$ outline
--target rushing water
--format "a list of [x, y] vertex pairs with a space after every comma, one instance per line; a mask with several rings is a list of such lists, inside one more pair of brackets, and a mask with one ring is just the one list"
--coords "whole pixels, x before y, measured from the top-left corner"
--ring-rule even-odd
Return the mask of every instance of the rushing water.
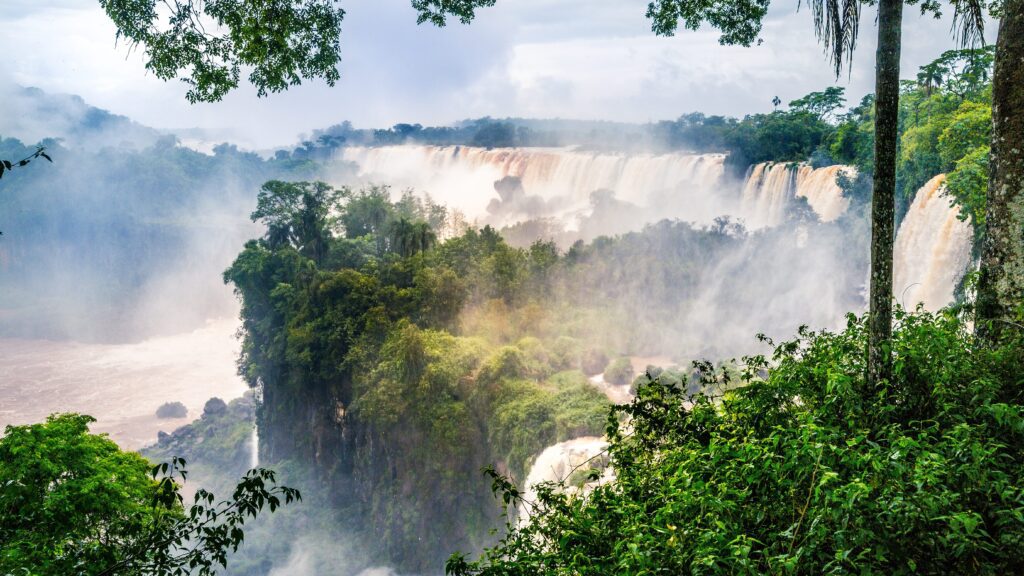
[[[529, 517], [528, 504], [536, 502], [536, 488], [538, 484], [549, 482], [564, 482], [570, 480], [574, 472], [580, 471], [585, 472], [592, 468], [604, 468], [604, 474], [601, 480], [607, 480], [612, 474], [610, 467], [605, 467], [606, 462], [600, 460], [608, 446], [608, 442], [600, 437], [580, 437], [550, 446], [538, 455], [526, 478], [523, 496], [525, 502], [520, 511], [520, 519]], [[570, 489], [580, 489], [571, 486]]]
[[[235, 364], [240, 345], [235, 335], [239, 322], [233, 319], [209, 321], [204, 327], [184, 334], [155, 338], [132, 344], [88, 344], [64, 341], [0, 339], [0, 426], [39, 422], [54, 412], [76, 412], [88, 414], [98, 419], [91, 430], [107, 433], [124, 448], [137, 449], [156, 441], [157, 431], [170, 431], [199, 417], [206, 400], [215, 396], [227, 401], [241, 395], [247, 387], [236, 373]], [[155, 410], [165, 402], [182, 402], [188, 409], [188, 417], [175, 419], [158, 419]]]
[[489, 203], [497, 197], [493, 182], [507, 176], [519, 177], [526, 193], [544, 199], [544, 206], [519, 215], [525, 218], [543, 216], [565, 217], [589, 209], [590, 194], [598, 190], [612, 190], [619, 199], [643, 206], [686, 203], [686, 220], [706, 222], [723, 213], [723, 199], [713, 192], [721, 187], [725, 155], [719, 154], [667, 153], [663, 154], [632, 154], [583, 151], [565, 148], [541, 149], [488, 149], [458, 146], [439, 147], [402, 145], [367, 148], [350, 146], [342, 151], [343, 160], [358, 163], [360, 176], [364, 179], [401, 186], [409, 186], [431, 193], [435, 199], [464, 211], [471, 218], [487, 217]]
[[250, 468], [257, 468], [259, 465], [259, 442], [258, 427], [254, 425], [250, 442]]
[[970, 263], [973, 232], [970, 223], [959, 219], [959, 207], [951, 205], [950, 198], [944, 194], [945, 175], [938, 175], [919, 189], [898, 231], [894, 247], [894, 295], [906, 308], [912, 308], [922, 302], [927, 310], [934, 311], [952, 302], [956, 286]]
[[804, 198], [821, 221], [826, 222], [834, 221], [845, 212], [849, 204], [837, 182], [839, 174], [854, 175], [853, 167], [838, 165], [815, 169], [806, 164], [765, 162], [752, 166], [745, 180], [741, 196], [742, 214], [750, 228], [777, 226], [783, 222], [793, 200], [800, 197]]

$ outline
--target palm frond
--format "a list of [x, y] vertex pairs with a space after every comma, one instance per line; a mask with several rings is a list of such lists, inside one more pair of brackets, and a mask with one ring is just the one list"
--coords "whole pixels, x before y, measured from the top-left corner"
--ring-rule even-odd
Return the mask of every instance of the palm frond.
[[954, 9], [952, 30], [954, 37], [962, 48], [976, 48], [984, 45], [985, 13], [987, 6], [984, 0], [951, 0]]
[[799, 0], [798, 9], [806, 3], [811, 9], [815, 27], [815, 33], [819, 41], [823, 44], [826, 55], [833, 66], [837, 77], [841, 74], [844, 64], [850, 66], [855, 48], [859, 31], [860, 8], [861, 0]]

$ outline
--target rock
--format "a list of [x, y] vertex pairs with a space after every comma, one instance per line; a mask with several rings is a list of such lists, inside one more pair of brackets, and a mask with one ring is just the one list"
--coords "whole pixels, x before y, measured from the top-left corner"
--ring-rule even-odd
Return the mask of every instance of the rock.
[[158, 431], [157, 438], [158, 436], [158, 443], [161, 444], [168, 442], [171, 437], [171, 435], [161, 430], [162, 431]]
[[221, 398], [214, 397], [208, 400], [204, 406], [203, 417], [214, 416], [218, 416], [225, 413], [227, 410], [227, 405]]
[[183, 418], [188, 415], [188, 411], [185, 405], [180, 402], [169, 402], [160, 406], [156, 411], [156, 416], [159, 418]]

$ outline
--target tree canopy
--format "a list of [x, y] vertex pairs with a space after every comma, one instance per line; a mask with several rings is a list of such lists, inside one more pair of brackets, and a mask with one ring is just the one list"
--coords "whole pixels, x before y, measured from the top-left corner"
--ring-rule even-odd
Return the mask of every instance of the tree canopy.
[[272, 511], [301, 497], [297, 490], [275, 484], [275, 474], [270, 470], [252, 469], [239, 482], [230, 499], [217, 501], [212, 493], [199, 489], [188, 506], [181, 491], [187, 476], [184, 460], [176, 459], [153, 467], [137, 453], [125, 452], [104, 435], [89, 434], [88, 427], [94, 418], [77, 414], [51, 415], [44, 424], [7, 427], [0, 441], [0, 563], [0, 572], [7, 574], [107, 576], [146, 574], [160, 576], [190, 574], [209, 575], [227, 564], [227, 553], [238, 549], [244, 538], [243, 525], [266, 508]]
[[[191, 103], [218, 101], [239, 85], [243, 69], [249, 70], [247, 79], [257, 90], [259, 96], [282, 91], [305, 80], [322, 79], [332, 87], [340, 77], [338, 66], [341, 61], [340, 33], [345, 13], [335, 0], [175, 0], [158, 5], [157, 0], [100, 0], [101, 5], [117, 28], [117, 38], [125, 40], [131, 47], [142, 46], [146, 59], [146, 68], [162, 81], [178, 78], [188, 86], [186, 97]], [[413, 0], [412, 5], [418, 14], [418, 22], [444, 26], [452, 16], [467, 24], [474, 16], [476, 7], [493, 5], [496, 0]]]

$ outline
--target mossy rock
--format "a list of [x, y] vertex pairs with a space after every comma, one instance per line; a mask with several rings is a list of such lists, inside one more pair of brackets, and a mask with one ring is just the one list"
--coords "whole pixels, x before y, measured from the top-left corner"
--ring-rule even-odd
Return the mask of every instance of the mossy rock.
[[156, 411], [156, 417], [163, 419], [170, 419], [187, 417], [188, 413], [187, 407], [182, 402], [169, 402], [161, 405]]

